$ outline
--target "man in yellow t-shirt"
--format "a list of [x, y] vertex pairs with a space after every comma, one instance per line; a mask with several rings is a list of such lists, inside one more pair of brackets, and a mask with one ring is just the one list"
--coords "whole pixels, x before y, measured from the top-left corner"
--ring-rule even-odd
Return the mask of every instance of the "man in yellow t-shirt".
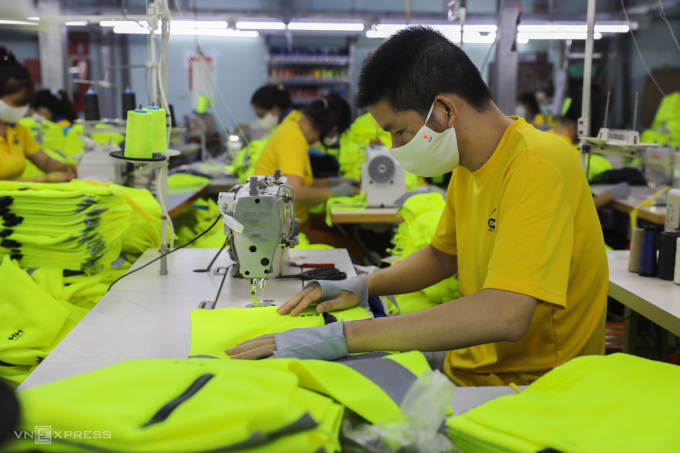
[[395, 265], [368, 276], [340, 282], [315, 282], [278, 308], [280, 313], [294, 315], [318, 300], [317, 311], [324, 312], [364, 303], [368, 296], [410, 293], [458, 273], [460, 298], [435, 307], [403, 315], [344, 323], [341, 329], [332, 325], [259, 337], [226, 351], [232, 357], [250, 359], [272, 355], [332, 360], [348, 353], [375, 351], [448, 351], [442, 369], [458, 385], [528, 384], [555, 367], [577, 356], [603, 353], [608, 270], [603, 237], [589, 188], [577, 157], [561, 138], [539, 131], [516, 117], [506, 117], [496, 106], [477, 69], [461, 49], [435, 30], [415, 25], [397, 33], [383, 43], [364, 64], [358, 86], [358, 106], [366, 106], [382, 128], [391, 133], [394, 157], [410, 172], [426, 177], [453, 171], [443, 215], [431, 243]]

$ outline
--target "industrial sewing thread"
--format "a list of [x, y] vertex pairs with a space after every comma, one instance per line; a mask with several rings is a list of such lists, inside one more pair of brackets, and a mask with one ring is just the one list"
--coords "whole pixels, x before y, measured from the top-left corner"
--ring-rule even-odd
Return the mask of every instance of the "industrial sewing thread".
[[628, 271], [637, 273], [639, 269], [641, 250], [642, 240], [644, 229], [639, 227], [633, 229], [631, 236], [630, 250], [628, 267]]
[[166, 115], [166, 110], [158, 107], [150, 107], [146, 110], [153, 116], [153, 144], [152, 149], [153, 153], [164, 153], [167, 149], [167, 138]]
[[640, 262], [638, 274], [642, 276], [652, 277], [657, 275], [657, 258], [656, 237], [657, 233], [655, 227], [646, 227], [643, 234], [640, 258]]
[[210, 104], [209, 97], [204, 95], [200, 95], [198, 98], [197, 103], [196, 112], [200, 114], [202, 114], [206, 113], [207, 109], [208, 108]]
[[666, 280], [673, 280], [675, 268], [676, 254], [676, 246], [677, 240], [680, 236], [680, 233], [676, 231], [665, 231], [660, 233], [659, 240], [658, 276], [660, 278]]
[[676, 242], [676, 247], [675, 268], [673, 283], [680, 285], [680, 238], [678, 238]]
[[137, 158], [148, 159], [152, 157], [153, 137], [153, 118], [151, 114], [144, 110], [134, 110], [129, 112], [126, 124], [126, 134], [124, 156], [128, 158]]
[[97, 93], [89, 89], [85, 94], [83, 100], [84, 112], [84, 116], [86, 121], [96, 121], [100, 120], [100, 113]]
[[127, 111], [135, 110], [136, 104], [136, 97], [134, 92], [130, 90], [125, 90], [122, 94], [122, 113], [123, 119], [127, 119]]

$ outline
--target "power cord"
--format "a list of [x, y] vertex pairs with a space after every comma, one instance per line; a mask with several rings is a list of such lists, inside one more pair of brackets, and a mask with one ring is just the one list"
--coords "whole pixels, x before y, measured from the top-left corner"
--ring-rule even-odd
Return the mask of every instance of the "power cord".
[[113, 286], [120, 280], [125, 277], [133, 273], [143, 269], [153, 263], [157, 261], [163, 257], [168, 255], [193, 243], [201, 237], [210, 231], [222, 218], [221, 214], [215, 220], [211, 226], [207, 229], [182, 246], [178, 247], [167, 252], [154, 259], [148, 263], [132, 271], [125, 274], [112, 282], [107, 291], [110, 291]]

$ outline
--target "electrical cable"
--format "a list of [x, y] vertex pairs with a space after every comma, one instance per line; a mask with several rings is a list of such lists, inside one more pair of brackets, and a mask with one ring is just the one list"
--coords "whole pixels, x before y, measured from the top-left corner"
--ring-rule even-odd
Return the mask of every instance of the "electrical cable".
[[[490, 55], [492, 51], [495, 47], [500, 33], [500, 27], [501, 26], [497, 27], [496, 34], [493, 42], [489, 48], [486, 54], [484, 59], [480, 70], [480, 74], [484, 74], [483, 73], [489, 60]], [[504, 3], [505, 0], [501, 0], [500, 3], [499, 7], [499, 11], [502, 10]]]
[[111, 284], [107, 290], [107, 292], [120, 280], [125, 277], [146, 267], [164, 257], [180, 249], [184, 248], [193, 243], [201, 237], [207, 233], [223, 218], [220, 214], [215, 220], [211, 226], [201, 233], [185, 244], [175, 249], [169, 251], [152, 260], [148, 263], [138, 268], [123, 275], [111, 283]]
[[621, 7], [626, 20], [627, 24], [629, 28], [629, 32], [631, 36], [639, 57], [642, 63], [648, 74], [662, 96], [665, 96], [665, 94], [656, 80], [652, 75], [642, 55], [642, 53], [638, 45], [637, 41], [633, 32], [633, 28], [624, 5], [623, 0], [620, 0]]
[[660, 11], [659, 15], [664, 21], [667, 25], [674, 41], [679, 50], [680, 50], [680, 46], [667, 17], [663, 6], [662, 0], [659, 0], [660, 7]]

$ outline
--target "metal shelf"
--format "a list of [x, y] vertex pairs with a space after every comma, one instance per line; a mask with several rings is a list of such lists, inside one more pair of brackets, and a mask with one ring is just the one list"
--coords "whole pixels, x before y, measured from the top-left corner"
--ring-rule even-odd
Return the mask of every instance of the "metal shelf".
[[310, 65], [335, 65], [340, 66], [350, 64], [350, 57], [346, 56], [314, 56], [292, 55], [277, 56], [273, 55], [268, 55], [266, 60], [269, 64], [274, 65], [282, 64], [283, 65], [289, 64]]
[[333, 85], [344, 84], [351, 85], [352, 81], [351, 77], [314, 78], [316, 77], [274, 77], [268, 76], [267, 78], [268, 82], [275, 83], [281, 83], [287, 85]]

